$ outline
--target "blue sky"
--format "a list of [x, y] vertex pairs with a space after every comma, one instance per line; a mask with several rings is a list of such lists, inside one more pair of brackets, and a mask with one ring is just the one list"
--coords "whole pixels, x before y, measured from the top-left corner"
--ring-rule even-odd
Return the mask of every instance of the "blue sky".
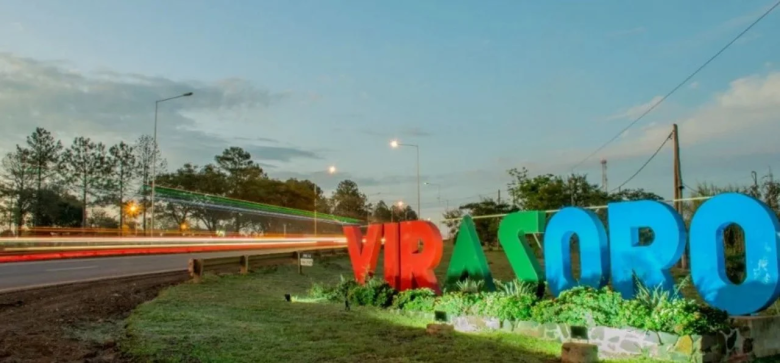
[[[272, 177], [311, 177], [331, 189], [340, 178], [354, 178], [372, 197], [416, 203], [414, 149], [389, 149], [391, 139], [420, 145], [423, 180], [441, 184], [441, 198], [453, 205], [506, 189], [508, 168], [525, 166], [533, 173], [570, 173], [573, 166], [630, 122], [656, 97], [663, 95], [773, 4], [769, 1], [712, 2], [708, 1], [335, 1], [96, 1], [0, 2], [0, 79], [8, 85], [0, 88], [0, 151], [7, 151], [39, 124], [66, 138], [79, 133], [109, 143], [151, 132], [154, 100], [194, 89], [194, 97], [164, 104], [161, 110], [160, 146], [174, 168], [186, 160], [205, 165], [220, 150], [233, 144], [249, 149]], [[778, 169], [776, 139], [780, 106], [780, 45], [780, 11], [769, 16], [682, 89], [612, 145], [575, 170], [600, 183], [600, 157], [608, 158], [610, 187], [628, 178], [662, 142], [676, 121], [680, 126], [685, 184], [707, 181], [723, 184], [749, 182], [750, 170]], [[667, 197], [672, 193], [671, 150], [668, 146], [628, 187], [643, 187]], [[435, 188], [423, 187], [423, 217], [437, 218], [445, 202], [438, 203]], [[336, 164], [341, 175], [328, 178], [323, 171]]]

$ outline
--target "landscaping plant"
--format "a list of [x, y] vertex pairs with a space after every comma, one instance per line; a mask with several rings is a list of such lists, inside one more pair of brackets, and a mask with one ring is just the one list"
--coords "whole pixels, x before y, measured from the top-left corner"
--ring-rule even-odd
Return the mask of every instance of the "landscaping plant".
[[361, 285], [345, 279], [333, 287], [317, 285], [311, 289], [312, 297], [333, 301], [342, 301], [346, 298], [355, 305], [381, 307], [413, 312], [445, 312], [451, 316], [474, 316], [489, 317], [515, 321], [534, 321], [540, 323], [560, 323], [579, 326], [602, 326], [620, 328], [627, 327], [685, 335], [713, 333], [728, 328], [728, 316], [725, 312], [697, 304], [692, 300], [681, 298], [678, 290], [671, 293], [659, 288], [650, 289], [639, 284], [636, 299], [624, 300], [621, 295], [607, 287], [600, 289], [581, 286], [562, 292], [557, 298], [539, 299], [537, 284], [524, 283], [516, 280], [508, 282], [494, 281], [498, 291], [492, 292], [484, 291], [484, 285], [470, 280], [465, 280], [445, 288], [442, 295], [437, 297], [431, 289], [415, 289], [397, 292], [381, 279], [374, 278]]

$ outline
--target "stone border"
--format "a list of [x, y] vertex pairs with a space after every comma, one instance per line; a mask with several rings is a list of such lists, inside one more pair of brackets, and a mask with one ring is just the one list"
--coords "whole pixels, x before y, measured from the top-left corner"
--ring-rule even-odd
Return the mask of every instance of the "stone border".
[[[587, 341], [591, 344], [598, 345], [599, 357], [604, 358], [620, 356], [644, 356], [659, 359], [684, 362], [746, 362], [759, 358], [780, 355], [780, 316], [733, 318], [731, 324], [735, 327], [728, 331], [707, 335], [691, 335], [681, 336], [662, 332], [646, 331], [633, 328], [587, 327]], [[551, 323], [543, 324], [530, 321], [514, 321], [472, 316], [451, 316], [447, 315], [446, 323], [453, 325], [456, 331], [469, 333], [484, 331], [500, 331], [525, 335], [542, 339], [563, 342], [572, 341], [570, 325]], [[398, 311], [399, 313], [431, 321], [436, 320], [434, 313]]]

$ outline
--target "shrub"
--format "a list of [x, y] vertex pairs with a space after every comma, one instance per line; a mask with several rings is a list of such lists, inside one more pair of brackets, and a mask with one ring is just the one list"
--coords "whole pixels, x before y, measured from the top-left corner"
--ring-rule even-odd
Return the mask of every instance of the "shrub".
[[545, 283], [535, 283], [520, 281], [517, 279], [507, 282], [503, 282], [499, 280], [494, 280], [494, 284], [499, 292], [507, 295], [518, 296], [523, 296], [527, 295], [540, 297], [544, 294]]
[[356, 305], [365, 306], [388, 307], [392, 304], [393, 299], [397, 292], [390, 285], [380, 278], [373, 278], [362, 285], [357, 285], [348, 292], [347, 296], [350, 302]]
[[308, 293], [311, 298], [332, 301], [338, 301], [343, 302], [358, 285], [356, 281], [344, 278], [344, 276], [340, 276], [340, 282], [333, 286], [328, 286], [317, 283], [313, 284]]
[[562, 292], [557, 299], [540, 301], [532, 310], [532, 319], [541, 323], [564, 323], [588, 326], [597, 325], [622, 327], [621, 312], [623, 300], [619, 294], [607, 289], [597, 290], [589, 287], [579, 286]]
[[[535, 321], [541, 323], [561, 323], [583, 326], [631, 327], [642, 329], [674, 333], [679, 335], [712, 333], [728, 327], [728, 317], [725, 312], [699, 305], [693, 301], [679, 298], [679, 290], [669, 293], [659, 288], [649, 289], [639, 285], [636, 299], [624, 300], [620, 294], [608, 288], [598, 289], [581, 286], [563, 292], [557, 298], [540, 300], [537, 296], [537, 285], [515, 281], [504, 283], [496, 280], [497, 292], [480, 291], [483, 285], [467, 280], [461, 283], [459, 290], [449, 291], [437, 297], [431, 289], [413, 289], [398, 293], [382, 279], [374, 278], [361, 285], [342, 277], [341, 282], [332, 287], [315, 284], [310, 291], [311, 297], [336, 301], [347, 299], [355, 305], [390, 307], [401, 310], [426, 312], [441, 311], [451, 315], [472, 315], [518, 321]], [[678, 289], [685, 285], [684, 281]]]
[[439, 311], [443, 311], [449, 314], [458, 315], [471, 315], [472, 313], [471, 307], [478, 303], [483, 294], [474, 294], [457, 291], [446, 293], [436, 299], [435, 310]]
[[537, 301], [535, 295], [531, 294], [522, 294], [510, 295], [499, 293], [483, 293], [471, 309], [472, 314], [487, 317], [495, 317], [504, 320], [530, 320], [532, 307]]
[[430, 312], [434, 312], [434, 305], [436, 301], [436, 295], [433, 290], [425, 288], [413, 289], [402, 291], [396, 295], [392, 304], [393, 308], [411, 311]]
[[542, 323], [554, 322], [574, 325], [620, 327], [630, 326], [634, 328], [673, 333], [680, 335], [713, 333], [728, 327], [728, 316], [725, 312], [697, 304], [692, 300], [683, 299], [662, 290], [640, 290], [637, 299], [624, 300], [620, 294], [605, 288], [598, 290], [588, 287], [577, 287], [561, 293], [557, 299], [541, 301], [532, 308], [532, 320]]

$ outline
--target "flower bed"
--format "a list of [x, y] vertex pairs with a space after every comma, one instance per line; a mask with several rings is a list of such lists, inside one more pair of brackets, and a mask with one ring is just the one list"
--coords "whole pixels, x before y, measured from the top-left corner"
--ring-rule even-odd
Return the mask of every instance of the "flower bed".
[[[407, 290], [399, 293], [380, 279], [372, 279], [362, 286], [346, 278], [340, 283], [334, 286], [315, 285], [310, 292], [312, 298], [332, 301], [347, 302], [353, 305], [374, 306], [420, 317], [420, 319], [446, 321], [462, 332], [496, 330], [527, 335], [549, 340], [566, 341], [572, 339], [572, 331], [584, 336], [579, 337], [599, 346], [599, 355], [641, 355], [670, 360], [710, 362], [745, 360], [755, 356], [751, 328], [745, 328], [744, 322], [734, 325], [725, 312], [713, 309], [659, 290], [650, 290], [640, 286], [638, 296], [632, 300], [626, 300], [608, 288], [598, 289], [579, 287], [564, 292], [557, 298], [539, 298], [540, 287], [515, 281], [507, 283], [495, 281], [497, 292], [485, 292], [479, 283], [468, 280], [445, 288], [441, 297], [426, 289]], [[774, 324], [776, 328], [780, 334], [780, 324]]]
[[681, 335], [714, 333], [729, 328], [728, 317], [726, 313], [662, 291], [642, 288], [635, 299], [627, 300], [608, 288], [598, 289], [587, 287], [577, 287], [563, 292], [556, 298], [539, 298], [539, 286], [514, 281], [506, 283], [495, 280], [497, 291], [493, 292], [484, 291], [481, 284], [468, 280], [445, 288], [442, 296], [437, 296], [429, 289], [407, 290], [399, 293], [382, 280], [375, 278], [360, 286], [353, 280], [346, 279], [334, 286], [315, 285], [310, 292], [311, 297], [342, 302], [346, 299], [353, 305], [364, 305], [397, 309], [405, 311], [432, 312], [437, 311], [456, 316], [483, 316], [512, 321], [533, 321], [539, 323], [558, 323], [579, 326], [598, 326], [618, 328], [629, 327]]

